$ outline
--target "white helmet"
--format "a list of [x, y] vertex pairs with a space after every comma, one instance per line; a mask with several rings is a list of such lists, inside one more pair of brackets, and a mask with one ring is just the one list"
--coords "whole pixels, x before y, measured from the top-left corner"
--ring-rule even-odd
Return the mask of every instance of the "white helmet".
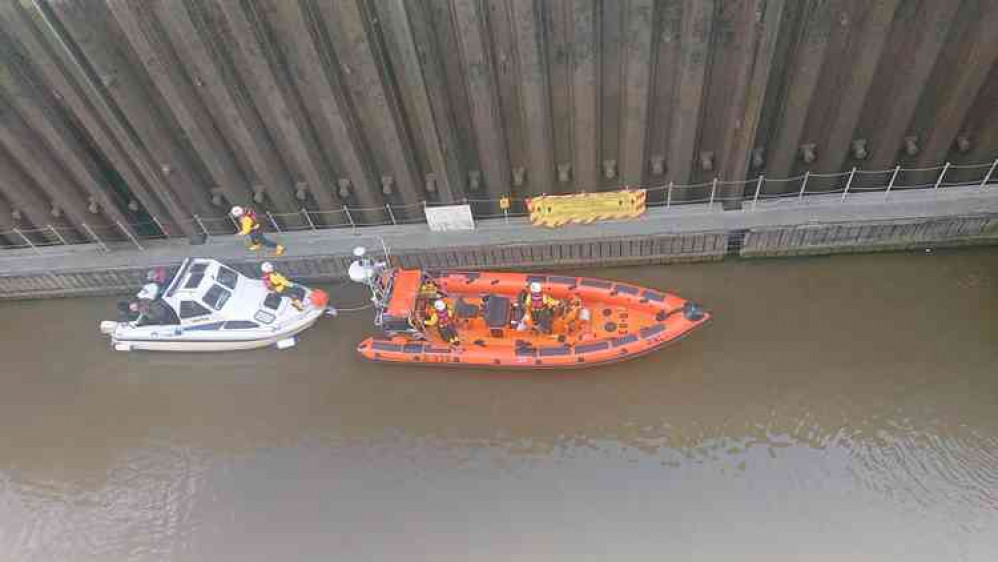
[[446, 308], [446, 304], [443, 300], [439, 299], [437, 300], [436, 300], [434, 304], [434, 308], [439, 311], [444, 311]]
[[537, 282], [534, 282], [530, 283], [529, 289], [531, 293], [540, 293], [542, 289], [541, 284]]
[[242, 207], [238, 206], [233, 206], [230, 211], [230, 213], [232, 216], [237, 218], [242, 216], [244, 214], [244, 210]]
[[270, 273], [274, 271], [274, 269], [273, 265], [269, 262], [263, 262], [261, 265], [261, 270], [265, 273]]

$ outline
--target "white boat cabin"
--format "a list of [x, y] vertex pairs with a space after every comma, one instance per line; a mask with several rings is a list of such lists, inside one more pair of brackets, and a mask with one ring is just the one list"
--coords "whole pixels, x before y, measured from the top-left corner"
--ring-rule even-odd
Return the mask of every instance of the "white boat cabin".
[[[290, 306], [290, 300], [268, 291], [262, 280], [249, 278], [215, 260], [194, 258], [186, 260], [162, 293], [160, 300], [172, 314], [165, 315], [165, 321], [152, 322], [156, 324], [178, 324], [188, 330], [195, 327], [199, 330], [240, 330], [266, 328], [288, 317], [299, 316], [299, 312]], [[305, 288], [294, 287], [293, 295], [298, 298], [304, 298]], [[140, 319], [136, 325], [148, 325], [148, 320]]]

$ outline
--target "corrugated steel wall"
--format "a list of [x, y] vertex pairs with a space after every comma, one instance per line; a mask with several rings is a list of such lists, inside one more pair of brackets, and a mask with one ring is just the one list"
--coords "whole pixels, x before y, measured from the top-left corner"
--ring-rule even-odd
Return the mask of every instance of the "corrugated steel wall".
[[[416, 214], [420, 203], [601, 189], [628, 184], [690, 183], [840, 171], [856, 166], [875, 169], [989, 161], [998, 154], [998, 0], [6, 0], [0, 8], [0, 232], [19, 225], [44, 242], [47, 224], [85, 239], [88, 229], [121, 230], [156, 220], [170, 233], [197, 234], [190, 217], [221, 218], [230, 205], [250, 202], [275, 212], [410, 205]], [[382, 220], [381, 210], [369, 210], [356, 220]]]

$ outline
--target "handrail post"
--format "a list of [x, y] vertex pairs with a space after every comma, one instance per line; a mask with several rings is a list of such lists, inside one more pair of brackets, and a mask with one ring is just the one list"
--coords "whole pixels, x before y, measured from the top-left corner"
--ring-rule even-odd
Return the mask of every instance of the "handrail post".
[[901, 166], [897, 165], [894, 170], [889, 183], [885, 192], [884, 200], [886, 201], [898, 175], [901, 168]]
[[709, 202], [709, 208], [712, 208], [714, 201], [718, 182], [718, 178], [716, 176], [712, 182], [712, 187]]
[[311, 231], [316, 229], [315, 225], [310, 216], [308, 212], [305, 208], [301, 208], [300, 211], [302, 213], [310, 227]]
[[135, 236], [118, 221], [116, 221], [117, 226], [127, 235], [140, 251], [144, 251], [144, 247], [140, 244]]
[[93, 239], [97, 242], [104, 252], [109, 252], [109, 249], [106, 245], [96, 234], [91, 228], [90, 226], [85, 223], [81, 223], [82, 226]]
[[25, 234], [15, 227], [14, 226], [13, 231], [20, 236], [35, 253], [41, 255], [42, 253], [31, 241]]
[[998, 158], [992, 163], [992, 164], [984, 178], [981, 183], [979, 187], [980, 189], [984, 189], [985, 185], [989, 182], [995, 170], [998, 165]]
[[392, 225], [397, 226], [397, 223], [396, 218], [391, 208], [391, 204], [386, 204], [385, 206], [389, 217], [391, 221]]
[[666, 207], [668, 210], [671, 206], [672, 197], [672, 193], [674, 185], [674, 181], [670, 181], [667, 187], [667, 196]]
[[857, 167], [854, 166], [850, 172], [849, 177], [841, 198], [840, 202], [844, 202], [848, 193], [852, 183], [855, 175], [857, 171]]
[[59, 240], [62, 245], [68, 245], [67, 242], [63, 236], [59, 233], [57, 229], [53, 227], [54, 226], [50, 224], [48, 225], [47, 225], [49, 229]]
[[760, 194], [762, 188], [764, 184], [764, 175], [760, 174], [757, 181], [757, 184], [753, 198], [752, 210], [755, 211]]
[[151, 215], [152, 219], [155, 223], [161, 232], [164, 236], [164, 237], [169, 238], [169, 234], [168, 232], [158, 218], [154, 215]]
[[356, 225], [348, 208], [344, 203], [343, 208], [344, 213], [350, 224], [355, 235], [356, 233]]
[[951, 165], [950, 162], [946, 162], [941, 172], [934, 185], [933, 189], [938, 190], [942, 182], [944, 177]]
[[282, 231], [279, 225], [274, 218], [270, 211], [266, 211], [266, 215], [268, 218], [271, 224], [276, 231], [280, 233]]
[[802, 202], [803, 197], [805, 193], [806, 188], [809, 178], [810, 172], [808, 169], [805, 173], [800, 191], [798, 197], [799, 202]]
[[[202, 220], [198, 214], [193, 215], [195, 220], [201, 229], [206, 238], [210, 236], [209, 232], [206, 228]], [[239, 230], [238, 225], [237, 227], [237, 233]]]

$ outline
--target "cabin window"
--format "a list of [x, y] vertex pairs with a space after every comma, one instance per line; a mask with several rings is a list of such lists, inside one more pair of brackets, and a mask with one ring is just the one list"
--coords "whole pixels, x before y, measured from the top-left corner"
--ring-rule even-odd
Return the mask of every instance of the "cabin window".
[[205, 293], [202, 299], [205, 304], [216, 310], [221, 310], [231, 295], [231, 293], [219, 285], [215, 284]]
[[260, 326], [256, 323], [251, 321], [241, 320], [237, 320], [235, 321], [229, 321], [224, 324], [224, 329], [228, 330], [239, 329], [254, 329]]
[[195, 264], [191, 266], [190, 271], [191, 274], [202, 274], [206, 271], [207, 267], [206, 263], [201, 262]]
[[215, 280], [230, 289], [235, 289], [238, 278], [238, 274], [234, 271], [226, 267], [220, 267]]
[[180, 304], [180, 318], [185, 319], [208, 315], [210, 311], [196, 302], [194, 301], [182, 301]]
[[218, 322], [216, 323], [204, 324], [187, 327], [185, 331], [215, 331], [221, 329], [223, 323]]
[[193, 289], [199, 286], [204, 277], [204, 273], [194, 273], [192, 272], [188, 278], [184, 285], [184, 289]]

